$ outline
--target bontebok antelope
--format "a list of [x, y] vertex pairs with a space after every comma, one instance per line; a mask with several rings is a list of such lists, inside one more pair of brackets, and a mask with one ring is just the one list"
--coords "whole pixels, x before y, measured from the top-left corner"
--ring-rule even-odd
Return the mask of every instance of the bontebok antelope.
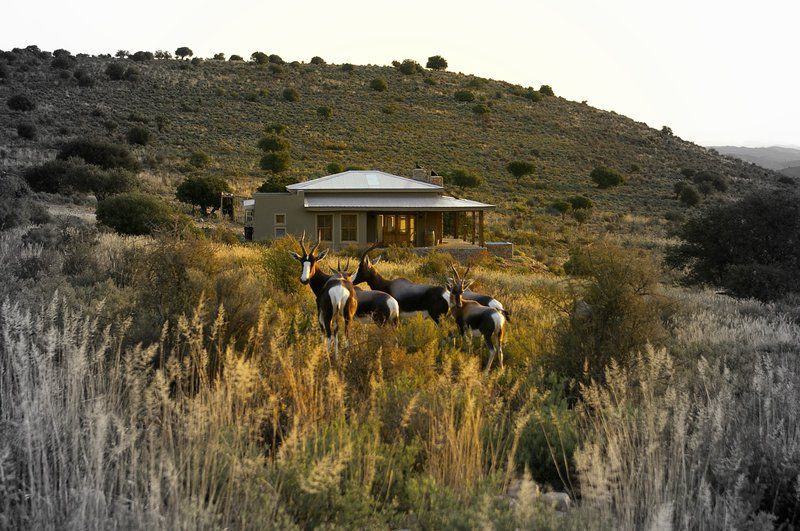
[[[451, 295], [451, 312], [462, 336], [482, 336], [490, 354], [485, 371], [488, 373], [496, 353], [499, 355], [499, 363], [502, 368], [504, 363], [502, 345], [504, 336], [506, 319], [503, 314], [504, 312], [495, 308], [482, 305], [475, 301], [465, 299], [463, 295], [473, 281], [461, 277], [452, 265], [454, 276], [451, 280], [449, 288]], [[465, 273], [465, 278], [469, 274], [469, 266]]]
[[326, 343], [329, 350], [332, 343], [334, 348], [334, 360], [338, 362], [338, 349], [339, 345], [338, 336], [340, 318], [344, 319], [344, 328], [345, 340], [349, 335], [349, 328], [357, 309], [357, 301], [354, 289], [347, 269], [350, 260], [343, 271], [340, 264], [337, 265], [336, 274], [332, 275], [325, 283], [316, 299], [317, 303], [318, 320], [326, 337]]
[[[378, 326], [388, 323], [397, 324], [399, 320], [399, 303], [390, 295], [381, 291], [365, 290], [355, 287], [357, 303], [356, 317], [360, 319], [372, 319]], [[314, 293], [318, 298], [323, 287], [332, 275], [323, 272], [319, 264], [328, 254], [328, 249], [324, 250], [317, 255], [316, 251], [319, 245], [319, 240], [308, 252], [305, 247], [305, 233], [299, 241], [301, 254], [290, 251], [290, 255], [302, 264], [302, 270], [300, 279], [301, 283], [309, 285]]]

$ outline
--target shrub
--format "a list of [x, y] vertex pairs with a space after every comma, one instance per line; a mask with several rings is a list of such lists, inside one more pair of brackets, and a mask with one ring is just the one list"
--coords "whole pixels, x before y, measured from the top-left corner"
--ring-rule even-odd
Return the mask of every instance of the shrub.
[[207, 166], [210, 162], [211, 158], [208, 154], [203, 151], [195, 151], [190, 155], [189, 160], [189, 164], [197, 168], [203, 168]]
[[315, 56], [311, 58], [310, 63], [313, 64], [318, 65], [322, 65], [326, 64], [325, 60], [319, 56]]
[[6, 102], [7, 106], [12, 110], [16, 111], [27, 112], [34, 110], [36, 106], [33, 100], [26, 96], [21, 94], [17, 94], [8, 98]]
[[276, 151], [285, 151], [289, 149], [290, 145], [289, 141], [277, 134], [268, 134], [260, 139], [257, 146], [263, 151], [267, 152]]
[[117, 167], [132, 171], [138, 171], [138, 163], [127, 148], [121, 145], [113, 144], [100, 140], [74, 140], [64, 145], [59, 152], [57, 158], [61, 160], [66, 160], [72, 157], [77, 157], [83, 159], [86, 163], [97, 165], [107, 169]]
[[125, 71], [125, 66], [121, 63], [113, 62], [108, 64], [106, 68], [105, 73], [111, 80], [123, 80]]
[[797, 184], [796, 183], [795, 179], [790, 176], [786, 175], [781, 175], [782, 176], [778, 177], [778, 183], [785, 184], [790, 186], [794, 186]]
[[701, 199], [700, 195], [695, 187], [687, 183], [681, 189], [679, 196], [679, 200], [685, 205], [689, 207], [695, 206], [699, 204]]
[[167, 51], [163, 50], [157, 50], [154, 54], [155, 59], [164, 60], [170, 59], [173, 57], [171, 53]]
[[86, 70], [82, 69], [79, 69], [74, 72], [73, 76], [77, 79], [79, 87], [90, 87], [95, 85], [95, 80], [90, 76]]
[[317, 108], [317, 115], [321, 118], [325, 119], [329, 119], [331, 118], [333, 113], [333, 109], [329, 106], [321, 106]]
[[466, 169], [454, 169], [447, 177], [448, 182], [453, 185], [462, 188], [475, 188], [481, 186], [484, 182], [481, 176]]
[[527, 99], [532, 102], [536, 102], [540, 101], [543, 97], [541, 93], [531, 88], [522, 93], [523, 98]]
[[228, 184], [224, 179], [214, 176], [198, 176], [185, 179], [176, 189], [176, 197], [179, 201], [199, 207], [203, 216], [208, 215], [208, 210], [210, 207], [213, 214], [221, 205], [221, 193], [230, 193], [230, 188]]
[[557, 212], [563, 217], [572, 210], [572, 206], [569, 201], [559, 200], [551, 203], [550, 207]]
[[269, 63], [269, 56], [263, 52], [257, 51], [251, 54], [251, 60], [257, 64], [261, 65]]
[[427, 255], [422, 263], [416, 270], [419, 275], [433, 279], [436, 284], [445, 285], [449, 278], [453, 276], [451, 266], [458, 264], [450, 253], [434, 251]]
[[588, 209], [577, 209], [573, 208], [570, 212], [571, 216], [580, 224], [582, 224], [586, 222], [590, 219], [591, 215], [591, 211]]
[[125, 58], [129, 56], [130, 55], [129, 51], [125, 50], [119, 50], [115, 53], [115, 57], [120, 58]]
[[711, 206], [684, 224], [677, 234], [684, 242], [668, 251], [667, 261], [672, 267], [686, 267], [688, 281], [720, 286], [737, 296], [771, 300], [782, 296], [789, 292], [800, 293], [800, 278], [797, 274], [800, 252], [800, 193], [782, 190], [778, 192], [757, 192], [733, 203]]
[[485, 115], [490, 113], [490, 108], [486, 105], [482, 103], [478, 103], [472, 107], [472, 112], [477, 115], [480, 116]]
[[147, 51], [136, 51], [131, 57], [133, 61], [139, 62], [143, 62], [150, 61], [154, 59], [154, 53]]
[[243, 61], [243, 57], [239, 55], [234, 54], [229, 57], [229, 62]]
[[20, 138], [31, 140], [36, 140], [38, 133], [38, 131], [34, 123], [28, 122], [22, 122], [17, 125], [17, 133]]
[[586, 283], [574, 302], [572, 313], [561, 321], [558, 331], [558, 354], [547, 359], [545, 365], [557, 375], [586, 383], [591, 379], [603, 381], [606, 368], [612, 360], [625, 366], [648, 344], [657, 344], [665, 337], [662, 316], [668, 302], [659, 294], [658, 285], [660, 272], [653, 258], [641, 251], [625, 249], [601, 242], [588, 247], [574, 248], [564, 268], [569, 274], [584, 277]]
[[354, 65], [350, 63], [343, 63], [341, 66], [341, 70], [344, 72], [353, 72], [354, 70]]
[[31, 191], [26, 182], [16, 176], [5, 174], [0, 174], [0, 231], [4, 231], [30, 224], [39, 224], [49, 221], [49, 216], [45, 207], [29, 198]]
[[412, 75], [417, 73], [421, 71], [422, 67], [417, 62], [410, 59], [406, 59], [401, 63], [397, 67], [400, 72], [405, 75]]
[[624, 183], [624, 176], [618, 170], [608, 167], [600, 166], [595, 168], [594, 168], [590, 174], [590, 178], [597, 184], [599, 188], [605, 189]]
[[100, 200], [111, 195], [131, 191], [136, 187], [136, 177], [130, 172], [121, 168], [106, 169], [83, 162], [79, 159], [74, 158], [66, 161], [57, 160], [29, 168], [24, 172], [24, 178], [33, 190], [42, 192], [68, 194], [73, 193], [93, 193]]
[[203, 63], [203, 59], [199, 57], [193, 57], [190, 62], [194, 66], [199, 66]]
[[144, 146], [150, 141], [151, 135], [150, 131], [146, 127], [140, 126], [135, 126], [130, 128], [127, 134], [127, 140], [129, 144], [136, 145], [140, 145]]
[[593, 202], [588, 198], [584, 196], [580, 195], [576, 195], [569, 198], [567, 200], [570, 204], [572, 208], [577, 210], [582, 209], [591, 209], [593, 206]]
[[548, 85], [541, 85], [538, 92], [543, 95], [548, 96], [553, 96], [555, 95], [553, 89]]
[[370, 87], [372, 90], [381, 92], [387, 90], [388, 85], [385, 79], [381, 78], [376, 78], [370, 81]]
[[68, 70], [74, 67], [77, 62], [75, 58], [69, 55], [61, 55], [53, 59], [50, 64], [51, 68], [62, 70]]
[[0, 79], [4, 79], [9, 77], [9, 70], [7, 66], [3, 63], [0, 63]]
[[286, 185], [295, 184], [296, 180], [286, 176], [273, 175], [261, 184], [257, 190], [257, 192], [264, 193], [275, 193], [286, 192]]
[[71, 52], [65, 49], [57, 49], [52, 52], [53, 57], [64, 57], [62, 56], [70, 57], [72, 56]]
[[468, 90], [459, 90], [454, 93], [454, 100], [461, 102], [472, 102], [475, 100], [475, 96], [473, 92]]
[[275, 173], [279, 173], [287, 170], [291, 164], [291, 157], [288, 151], [273, 151], [265, 154], [260, 160], [260, 165], [261, 169]]
[[326, 165], [326, 170], [328, 174], [335, 174], [340, 173], [344, 171], [344, 169], [343, 165], [337, 162], [332, 162]]
[[140, 80], [140, 73], [139, 69], [133, 66], [129, 66], [125, 71], [123, 75], [123, 79], [127, 81], [134, 82]]
[[276, 64], [270, 63], [268, 67], [269, 72], [275, 75], [278, 75], [283, 74], [284, 70], [282, 66], [280, 64]]
[[509, 173], [513, 176], [518, 183], [522, 177], [527, 175], [531, 175], [535, 169], [533, 164], [529, 162], [525, 161], [513, 161], [508, 164], [506, 168]]
[[724, 176], [708, 171], [703, 170], [692, 175], [692, 180], [699, 185], [706, 184], [717, 191], [724, 192], [728, 190], [728, 183]]
[[681, 193], [688, 183], [684, 181], [679, 181], [673, 184], [673, 191], [675, 199], [679, 199]]
[[276, 135], [283, 135], [288, 131], [288, 127], [284, 124], [278, 123], [274, 123], [265, 126], [264, 130], [268, 133], [273, 133]]
[[682, 175], [686, 178], [691, 178], [695, 175], [696, 171], [696, 170], [689, 168], [682, 168], [680, 171], [681, 175]]
[[448, 66], [447, 61], [443, 57], [439, 55], [435, 55], [428, 58], [428, 60], [425, 67], [434, 70], [446, 70]]
[[183, 46], [178, 48], [177, 48], [175, 52], [175, 56], [184, 59], [187, 57], [191, 57], [193, 56], [193, 52], [189, 47]]
[[154, 196], [146, 194], [132, 192], [113, 196], [98, 202], [96, 210], [97, 221], [108, 226], [121, 234], [138, 235], [150, 234], [154, 231], [167, 226], [176, 221], [178, 217], [174, 211], [168, 204]]
[[300, 93], [296, 88], [292, 87], [288, 87], [283, 90], [282, 95], [284, 100], [290, 102], [295, 102], [299, 101], [300, 97]]
[[226, 58], [224, 53], [220, 52], [213, 55], [213, 60], [221, 61], [225, 61]]
[[285, 62], [281, 57], [276, 54], [271, 54], [268, 56], [268, 60], [270, 63], [282, 65], [286, 63]]

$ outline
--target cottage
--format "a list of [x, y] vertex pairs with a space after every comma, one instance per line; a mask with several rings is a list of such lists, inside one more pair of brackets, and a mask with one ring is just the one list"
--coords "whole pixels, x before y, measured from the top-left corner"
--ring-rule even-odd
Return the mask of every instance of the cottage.
[[[484, 214], [492, 205], [445, 195], [442, 178], [425, 169], [414, 169], [412, 179], [375, 170], [347, 171], [287, 186], [284, 193], [255, 193], [253, 198], [244, 202], [246, 235], [256, 241], [282, 237], [287, 234], [299, 235], [304, 232], [319, 238], [326, 244], [334, 248], [350, 245], [363, 245], [372, 244], [429, 247], [441, 244], [446, 226], [452, 236], [484, 246]], [[472, 220], [464, 220], [461, 215], [471, 215]], [[467, 234], [459, 234], [459, 227], [466, 230]]]

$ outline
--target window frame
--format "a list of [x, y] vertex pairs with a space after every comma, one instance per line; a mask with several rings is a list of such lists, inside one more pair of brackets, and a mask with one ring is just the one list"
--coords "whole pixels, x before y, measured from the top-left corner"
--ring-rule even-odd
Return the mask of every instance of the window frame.
[[[357, 213], [341, 213], [340, 216], [340, 241], [343, 243], [358, 243], [359, 222], [359, 218]], [[354, 239], [345, 239], [344, 234], [345, 229], [344, 222], [344, 217], [351, 217], [355, 219], [354, 226], [346, 228], [349, 231], [354, 231]]]
[[[275, 213], [274, 216], [274, 225], [277, 227], [285, 227], [286, 225], [286, 214], [284, 213]], [[278, 221], [278, 216], [283, 216], [283, 221], [281, 222]]]
[[[316, 234], [320, 242], [332, 243], [334, 235], [334, 214], [316, 214], [315, 218], [315, 222]], [[321, 217], [328, 217], [330, 220], [330, 239], [326, 239], [322, 237], [321, 227], [319, 222]]]
[[[274, 227], [274, 237], [277, 238], [281, 238], [286, 236], [286, 227], [284, 226], [278, 226]], [[282, 234], [278, 234], [279, 230], [280, 231], [284, 232]]]

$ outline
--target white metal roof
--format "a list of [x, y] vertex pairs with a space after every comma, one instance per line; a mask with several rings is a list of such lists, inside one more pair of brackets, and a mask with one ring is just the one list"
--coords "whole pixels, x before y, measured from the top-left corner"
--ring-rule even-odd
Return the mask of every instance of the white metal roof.
[[294, 191], [317, 192], [368, 191], [428, 192], [444, 190], [441, 186], [391, 174], [376, 170], [351, 170], [299, 183], [288, 185], [287, 190]]
[[493, 205], [436, 194], [353, 194], [315, 194], [304, 197], [304, 207], [310, 210], [380, 210], [413, 211], [427, 210], [438, 211], [459, 211], [482, 210], [493, 208]]
[[253, 209], [255, 205], [255, 200], [253, 199], [246, 199], [242, 201], [243, 208], [246, 209]]

